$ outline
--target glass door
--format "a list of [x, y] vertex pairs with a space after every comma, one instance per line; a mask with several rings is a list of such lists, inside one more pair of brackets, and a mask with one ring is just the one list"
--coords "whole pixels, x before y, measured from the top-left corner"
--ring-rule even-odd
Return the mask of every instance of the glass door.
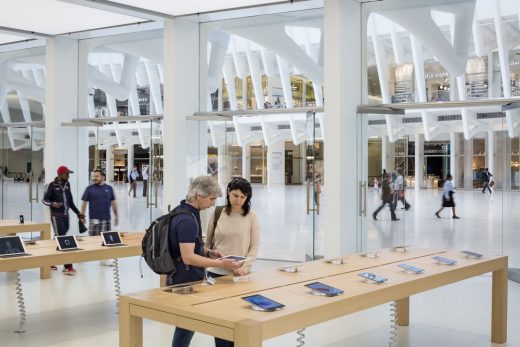
[[360, 234], [358, 248], [362, 251], [371, 253], [376, 252], [380, 249], [408, 245], [409, 241], [405, 232], [414, 219], [409, 217], [414, 201], [413, 189], [410, 189], [409, 173], [412, 162], [408, 160], [408, 135], [413, 130], [408, 128], [406, 116], [397, 114], [379, 114], [359, 113], [357, 122], [359, 135], [357, 144], [358, 152], [357, 178], [358, 194], [358, 229]]
[[141, 173], [143, 181], [143, 193], [146, 193], [146, 207], [149, 209], [150, 223], [168, 211], [163, 211], [162, 191], [163, 183], [163, 153], [162, 130], [162, 121], [160, 120], [149, 122], [149, 139], [148, 143], [149, 147], [149, 160], [147, 165], [143, 164], [141, 168]]
[[315, 111], [310, 111], [306, 113], [307, 136], [305, 143], [305, 180], [307, 221], [306, 230], [307, 234], [306, 251], [306, 260], [313, 260], [323, 258], [323, 229], [321, 225], [322, 220], [320, 219], [323, 202], [323, 197], [322, 195], [324, 182], [323, 143], [323, 138], [318, 130], [322, 131]]

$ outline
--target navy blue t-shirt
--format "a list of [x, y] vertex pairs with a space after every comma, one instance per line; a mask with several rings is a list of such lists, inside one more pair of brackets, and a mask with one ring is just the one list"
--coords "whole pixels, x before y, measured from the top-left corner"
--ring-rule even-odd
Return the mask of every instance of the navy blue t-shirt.
[[111, 186], [106, 184], [100, 185], [94, 184], [87, 187], [83, 195], [82, 200], [88, 202], [89, 212], [89, 218], [110, 221], [111, 219], [111, 215], [110, 210], [112, 201], [115, 200], [115, 195], [113, 190]]
[[199, 255], [204, 256], [204, 245], [202, 241], [202, 234], [200, 216], [200, 210], [188, 204], [183, 200], [180, 204], [181, 207], [190, 211], [192, 215], [186, 214], [182, 214], [175, 217], [171, 220], [169, 231], [170, 252], [174, 259], [179, 259], [179, 263], [176, 264], [177, 270], [173, 277], [168, 279], [168, 285], [179, 284], [196, 281], [201, 281], [204, 277], [204, 269], [202, 268], [189, 265], [185, 265], [182, 260], [179, 243], [194, 243], [194, 252]]

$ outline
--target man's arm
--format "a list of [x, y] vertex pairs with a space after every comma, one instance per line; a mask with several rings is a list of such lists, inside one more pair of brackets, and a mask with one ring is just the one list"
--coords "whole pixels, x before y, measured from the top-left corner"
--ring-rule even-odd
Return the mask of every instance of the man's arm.
[[207, 258], [194, 253], [195, 243], [179, 243], [180, 252], [184, 264], [189, 265], [200, 267], [217, 267], [231, 270], [235, 270], [241, 267], [242, 263], [236, 262], [232, 260], [228, 259], [224, 259], [220, 260]]
[[51, 206], [52, 202], [52, 187], [51, 189], [52, 184], [48, 184], [47, 189], [42, 202], [44, 202], [42, 203], [48, 206]]
[[117, 201], [116, 200], [112, 200], [111, 204], [112, 208], [115, 218], [115, 226], [118, 226], [119, 224], [119, 217]]
[[87, 205], [87, 201], [83, 200], [82, 203], [81, 210], [81, 214], [85, 215]]

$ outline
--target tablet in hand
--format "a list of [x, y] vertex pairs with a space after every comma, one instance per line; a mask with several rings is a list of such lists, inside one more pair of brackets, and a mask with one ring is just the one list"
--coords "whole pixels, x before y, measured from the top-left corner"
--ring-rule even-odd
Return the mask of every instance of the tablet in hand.
[[232, 255], [227, 255], [229, 256], [225, 256], [217, 259], [220, 260], [226, 259], [233, 260], [235, 262], [243, 262], [247, 260], [249, 258], [240, 256]]

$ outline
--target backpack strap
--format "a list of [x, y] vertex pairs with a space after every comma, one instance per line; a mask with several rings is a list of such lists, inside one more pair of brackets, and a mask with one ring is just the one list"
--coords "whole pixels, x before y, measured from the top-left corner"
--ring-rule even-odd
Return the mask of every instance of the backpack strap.
[[218, 221], [221, 215], [223, 210], [224, 210], [225, 206], [218, 206], [215, 208], [214, 215], [214, 221], [213, 225], [215, 231], [216, 228], [218, 223]]
[[215, 232], [218, 222], [223, 210], [224, 210], [225, 206], [217, 206], [214, 211], [213, 233], [213, 237], [212, 240], [207, 240], [210, 241], [210, 248], [213, 249], [214, 247], [214, 238]]

